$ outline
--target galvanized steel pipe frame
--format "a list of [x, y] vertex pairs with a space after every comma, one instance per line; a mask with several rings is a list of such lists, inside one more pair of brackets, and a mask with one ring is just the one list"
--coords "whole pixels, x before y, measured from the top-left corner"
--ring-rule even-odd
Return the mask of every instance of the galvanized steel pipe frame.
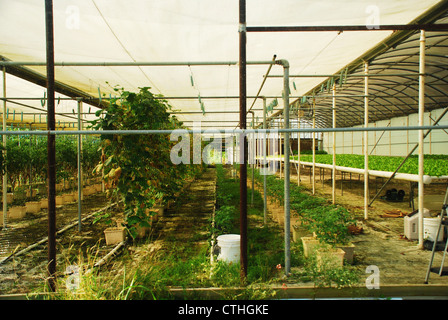
[[[77, 157], [78, 189], [78, 231], [81, 232], [82, 227], [81, 218], [82, 212], [82, 208], [81, 204], [83, 199], [82, 198], [82, 191], [83, 187], [82, 178], [82, 166], [81, 162], [82, 152], [82, 135], [78, 133], [77, 142]], [[77, 104], [77, 120], [78, 130], [82, 130], [82, 123], [81, 119], [82, 107], [82, 102], [80, 99]]]
[[[423, 180], [424, 170], [424, 131], [419, 129], [418, 134], [418, 161], [419, 171], [418, 194], [418, 209], [419, 213], [418, 218], [418, 224], [419, 228], [418, 233], [418, 244], [419, 248], [423, 249], [424, 233], [423, 226], [424, 196], [424, 184]], [[424, 124], [425, 94], [425, 49], [426, 45], [425, 30], [422, 29], [420, 32], [420, 44], [419, 67], [419, 72], [420, 74], [419, 79], [418, 102], [418, 121], [420, 127]]]
[[[175, 63], [171, 62], [159, 63], [54, 63], [54, 56], [52, 0], [45, 0], [46, 16], [47, 54], [47, 88], [49, 100], [48, 108], [49, 112], [48, 137], [49, 145], [48, 149], [49, 189], [49, 240], [54, 239], [55, 207], [54, 199], [55, 191], [54, 179], [55, 175], [54, 148], [55, 137], [54, 133], [54, 65], [67, 66], [122, 66], [131, 65], [150, 66], [160, 65], [168, 66], [185, 65], [185, 63]], [[240, 58], [239, 62], [240, 74], [240, 129], [246, 129], [246, 64], [250, 64], [246, 60], [246, 32], [309, 31], [333, 31], [386, 30], [412, 30], [416, 29], [437, 30], [448, 30], [448, 25], [404, 25], [382, 26], [375, 28], [369, 28], [365, 26], [309, 27], [246, 27], [245, 14], [245, 0], [240, 0]], [[289, 64], [285, 66], [283, 59], [285, 88], [284, 100], [285, 130], [280, 132], [285, 132], [285, 139], [288, 143], [285, 149], [285, 230], [289, 231], [285, 233], [285, 273], [289, 272], [288, 250], [290, 231], [286, 229], [289, 225], [289, 180], [289, 145], [289, 95], [289, 85], [286, 79], [289, 75]], [[241, 199], [240, 204], [242, 229], [247, 228], [247, 169], [246, 165], [247, 153], [245, 134], [243, 137], [243, 162], [240, 166], [241, 172], [240, 185]], [[50, 287], [54, 289], [53, 277], [55, 270], [55, 252], [51, 245], [52, 241], [49, 241], [49, 258]], [[247, 257], [243, 251], [247, 250], [247, 243], [242, 238], [242, 275], [247, 272]], [[1, 61], [0, 65], [44, 65], [36, 62], [30, 63]], [[218, 65], [223, 63], [215, 62], [190, 62], [186, 65]], [[226, 65], [236, 64], [227, 61]], [[420, 134], [423, 128], [420, 123]], [[255, 64], [266, 64], [266, 62], [261, 62]], [[314, 128], [313, 132], [318, 131]], [[80, 132], [77, 134], [85, 134]]]
[[[47, 60], [45, 64], [47, 68], [48, 115], [47, 129], [48, 142], [48, 173], [49, 177], [48, 206], [48, 236], [49, 240], [48, 253], [48, 265], [49, 279], [48, 283], [52, 291], [56, 290], [55, 276], [56, 270], [55, 225], [56, 214], [55, 199], [55, 137], [53, 133], [55, 129], [54, 95], [55, 91], [54, 87], [55, 83], [54, 70], [55, 65], [66, 66], [83, 66], [94, 65], [98, 66], [153, 65], [161, 65], [168, 66], [185, 65], [185, 63], [68, 63], [54, 63], [53, 6], [51, 0], [45, 0], [46, 22], [46, 42]], [[240, 129], [246, 129], [246, 63], [246, 32], [283, 31], [329, 31], [374, 30], [365, 26], [323, 27], [255, 27], [247, 28], [245, 18], [245, 0], [240, 0], [240, 58], [239, 62], [240, 74]], [[281, 63], [284, 68], [284, 96], [285, 134], [285, 139], [288, 143], [285, 147], [285, 273], [289, 273], [290, 264], [289, 247], [290, 236], [289, 221], [289, 119], [289, 65], [285, 59]], [[242, 259], [241, 267], [242, 277], [247, 277], [247, 242], [246, 238], [247, 222], [247, 157], [246, 138], [243, 133], [243, 164], [240, 164], [240, 215], [242, 236], [241, 255]], [[447, 25], [438, 25], [398, 26], [382, 26], [376, 30], [411, 30], [416, 28], [430, 30], [446, 30]], [[0, 65], [45, 65], [39, 62], [27, 63], [21, 62], [1, 61]], [[217, 65], [223, 63], [211, 62], [191, 62], [186, 65]], [[422, 140], [422, 128], [418, 137]], [[424, 83], [423, 76], [420, 76], [420, 81]], [[421, 150], [418, 157], [423, 157]], [[419, 190], [423, 188], [419, 182]], [[227, 65], [236, 64], [228, 62]], [[423, 191], [419, 191], [419, 201], [420, 195]], [[425, 73], [421, 69], [420, 74]]]
[[[263, 189], [264, 217], [264, 225], [267, 225], [267, 181], [266, 172], [263, 172]], [[262, 143], [263, 153], [262, 151], [263, 159], [263, 166], [264, 170], [266, 170], [266, 166], [267, 160], [266, 162], [267, 150], [267, 141], [266, 132], [264, 135], [264, 140], [263, 138]], [[266, 102], [266, 98], [263, 97], [263, 128], [265, 131], [267, 127], [266, 118], [267, 107]]]
[[[363, 149], [364, 157], [364, 171], [365, 169], [364, 176], [364, 219], [368, 219], [369, 185], [369, 176], [368, 171], [369, 167], [368, 154], [368, 132], [364, 130], [364, 151]], [[364, 76], [365, 74], [364, 83], [364, 94], [367, 95], [369, 90], [369, 63], [365, 61], [364, 70]], [[369, 121], [369, 101], [368, 97], [364, 97], [364, 127], [367, 128]]]
[[[290, 272], [291, 268], [290, 238], [291, 233], [290, 220], [290, 131], [284, 131], [284, 155], [285, 159], [284, 161], [285, 165], [284, 172], [284, 215], [285, 223], [284, 221], [285, 253], [285, 275], [288, 276]], [[288, 60], [279, 60], [283, 68], [284, 75], [283, 80], [284, 84], [283, 93], [284, 107], [283, 111], [284, 119], [284, 129], [289, 130], [289, 70], [290, 66]]]
[[[372, 199], [369, 204], [370, 207], [372, 204], [380, 194], [384, 188], [394, 177], [397, 173], [398, 171], [407, 160], [414, 152], [417, 148], [418, 148], [419, 144], [418, 142], [411, 150], [392, 174], [386, 181], [377, 191], [375, 195]], [[448, 108], [447, 107], [435, 121], [434, 120], [433, 126], [435, 127], [448, 112]], [[428, 136], [431, 131], [431, 129], [430, 129], [425, 132], [423, 139], [424, 139]]]
[[[239, 61], [184, 61], [162, 62], [141, 61], [131, 62], [72, 62], [60, 62], [54, 62], [54, 66], [57, 67], [71, 66], [72, 67], [94, 67], [98, 66], [119, 67], [142, 66], [156, 67], [159, 66], [163, 67], [176, 66], [229, 66], [233, 65], [242, 67], [241, 66]], [[46, 62], [22, 61], [0, 61], [0, 66], [46, 66]], [[246, 61], [245, 65], [261, 65], [276, 64], [276, 62], [271, 60], [264, 61], [261, 60], [257, 61]]]
[[410, 30], [444, 31], [448, 31], [448, 24], [405, 24], [403, 25], [377, 25], [373, 26], [363, 25], [329, 26], [250, 26], [246, 28], [247, 32], [333, 32], [356, 31], [387, 31]]
[[[308, 133], [317, 132], [321, 133], [336, 132], [347, 132], [380, 131], [404, 131], [427, 130], [444, 130], [448, 129], [448, 125], [424, 125], [420, 126], [378, 127], [370, 127], [366, 128], [362, 127], [338, 128], [313, 128], [265, 129], [230, 129], [222, 130], [223, 133], [234, 134], [267, 133], [283, 133], [287, 132], [292, 133]], [[70, 135], [91, 135], [114, 134], [122, 135], [135, 134], [170, 134], [174, 131], [170, 129], [171, 130], [69, 130], [46, 130], [0, 131], [0, 135]], [[181, 129], [189, 134], [198, 133], [210, 133], [205, 129]]]

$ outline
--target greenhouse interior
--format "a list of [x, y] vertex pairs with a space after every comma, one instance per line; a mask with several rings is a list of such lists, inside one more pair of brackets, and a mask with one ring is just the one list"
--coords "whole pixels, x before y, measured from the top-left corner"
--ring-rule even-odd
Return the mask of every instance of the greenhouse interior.
[[[26, 0], [12, 1], [0, 0], [0, 45], [2, 137], [1, 148], [2, 185], [0, 231], [0, 299], [109, 300], [289, 300], [348, 299], [448, 299], [447, 225], [448, 171], [448, 0], [310, 1], [212, 1]], [[190, 314], [203, 310], [184, 307], [172, 312]], [[247, 307], [237, 309], [246, 314], [264, 311]]]

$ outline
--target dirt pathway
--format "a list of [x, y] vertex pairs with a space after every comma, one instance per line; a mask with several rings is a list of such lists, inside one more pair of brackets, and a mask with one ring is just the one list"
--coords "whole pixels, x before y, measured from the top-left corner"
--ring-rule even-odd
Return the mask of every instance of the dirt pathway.
[[188, 250], [189, 254], [194, 254], [200, 250], [203, 246], [206, 246], [209, 239], [209, 223], [215, 208], [216, 190], [216, 168], [209, 168], [186, 187], [176, 200], [169, 208], [164, 210], [164, 213], [153, 227], [150, 236], [151, 240], [144, 243], [137, 243], [127, 248], [132, 254], [132, 265], [138, 268], [139, 263], [148, 259], [157, 259], [157, 256], [164, 256], [171, 255], [178, 251]]
[[209, 168], [187, 188], [184, 191], [176, 201], [175, 205], [165, 211], [164, 215], [158, 222], [158, 230], [155, 231], [159, 233], [158, 240], [182, 242], [189, 242], [193, 244], [200, 245], [205, 242], [207, 242], [209, 221], [213, 213], [215, 207], [216, 191], [216, 172], [215, 168]]

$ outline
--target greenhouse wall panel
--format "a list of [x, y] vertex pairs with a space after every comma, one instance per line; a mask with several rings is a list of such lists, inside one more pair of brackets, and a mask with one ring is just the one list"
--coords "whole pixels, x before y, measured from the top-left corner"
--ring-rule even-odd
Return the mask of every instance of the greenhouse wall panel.
[[[397, 117], [385, 120], [369, 123], [369, 127], [375, 127], [379, 128], [386, 127], [403, 127], [403, 130], [383, 131], [370, 131], [368, 134], [369, 154], [376, 155], [393, 156], [406, 156], [418, 142], [418, 130], [406, 130], [407, 127], [418, 126], [418, 114], [414, 113], [407, 116]], [[336, 136], [336, 153], [353, 154], [363, 154], [364, 138], [363, 132], [355, 131], [348, 131], [346, 132], [338, 132]], [[424, 154], [448, 154], [448, 145], [447, 141], [448, 135], [447, 130], [441, 130], [433, 129], [429, 135], [425, 138], [424, 149]], [[439, 117], [442, 113], [444, 109], [437, 109], [430, 112], [424, 112], [424, 126], [432, 125]], [[323, 134], [323, 149], [329, 153], [332, 153], [332, 133]], [[438, 125], [448, 125], [448, 119], [442, 118]], [[359, 128], [363, 126], [356, 126], [353, 128]], [[413, 154], [417, 154], [417, 149]]]

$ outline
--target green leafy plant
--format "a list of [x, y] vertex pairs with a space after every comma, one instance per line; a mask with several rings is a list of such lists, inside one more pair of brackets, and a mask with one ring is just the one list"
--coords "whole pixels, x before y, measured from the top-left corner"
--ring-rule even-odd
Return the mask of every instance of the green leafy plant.
[[83, 171], [89, 175], [90, 175], [98, 163], [99, 159], [101, 159], [101, 140], [95, 136], [89, 135], [84, 137], [82, 144], [82, 161]]
[[[424, 172], [426, 175], [435, 176], [448, 175], [448, 155], [424, 155]], [[369, 155], [369, 169], [381, 171], [394, 172], [403, 161], [405, 157], [395, 156], [383, 156]], [[364, 168], [364, 155], [348, 154], [336, 154], [336, 165], [338, 166], [362, 169]], [[411, 155], [403, 165], [398, 172], [403, 173], [418, 174], [418, 155]], [[329, 154], [316, 154], [315, 159], [316, 163], [329, 164], [333, 164], [333, 155]], [[301, 155], [300, 160], [306, 162], [312, 162], [312, 155]], [[293, 156], [292, 159], [297, 159], [297, 156]]]
[[221, 209], [216, 210], [214, 220], [214, 229], [213, 231], [218, 234], [222, 234], [231, 233], [233, 232], [235, 228], [235, 224], [236, 208], [233, 206], [226, 205], [219, 208]]
[[[168, 135], [160, 134], [101, 134], [101, 161], [95, 169], [98, 173], [104, 169], [104, 178], [109, 194], [121, 197], [124, 203], [124, 213], [128, 226], [133, 227], [139, 225], [145, 227], [149, 226], [149, 217], [156, 213], [151, 211], [155, 204], [170, 199], [183, 183], [185, 178], [193, 173], [195, 166], [189, 168], [184, 164], [175, 165], [171, 162], [170, 151], [173, 144], [170, 140]], [[150, 92], [148, 87], [143, 87], [139, 92], [135, 93], [116, 88], [119, 97], [112, 99], [107, 109], [99, 110], [96, 115], [100, 118], [91, 122], [91, 128], [98, 130], [172, 130], [181, 127], [181, 122], [169, 114], [171, 108], [166, 101], [155, 96]]]
[[[26, 187], [22, 186], [27, 183], [34, 183], [46, 184], [47, 174], [47, 136], [21, 135], [8, 136], [6, 149], [7, 153], [4, 159], [2, 153], [2, 170], [6, 169], [8, 173], [8, 182], [14, 191], [21, 192], [28, 188], [32, 188], [31, 184]], [[64, 135], [56, 138], [56, 152], [57, 174], [58, 180], [63, 180], [77, 175], [77, 136]], [[83, 142], [83, 149], [81, 163], [85, 173], [89, 173], [97, 163], [100, 158], [100, 153], [98, 153], [99, 139], [87, 137]], [[17, 127], [14, 131], [20, 131]]]
[[77, 170], [77, 146], [76, 141], [73, 137], [67, 136], [63, 136], [56, 139], [56, 163], [58, 164], [56, 174], [57, 172], [57, 178], [65, 183], [67, 179], [75, 174]]
[[[319, 240], [330, 245], [343, 244], [347, 244], [351, 237], [347, 227], [355, 221], [351, 213], [343, 207], [331, 205], [323, 198], [307, 194], [303, 188], [291, 183], [290, 188], [290, 207], [301, 219], [303, 227], [307, 228], [310, 233], [315, 232]], [[267, 191], [268, 195], [273, 197], [282, 203], [284, 200], [284, 181], [273, 176], [267, 176]], [[258, 172], [254, 175], [258, 181], [261, 182], [262, 177]]]
[[360, 276], [360, 271], [351, 266], [346, 266], [336, 267], [332, 265], [328, 265], [324, 264], [319, 266], [316, 261], [316, 257], [312, 256], [305, 261], [304, 266], [304, 271], [299, 275], [299, 279], [303, 281], [312, 281], [315, 288], [330, 287], [334, 287], [338, 289], [353, 287], [359, 284]]
[[18, 136], [16, 137], [12, 137], [7, 140], [7, 150], [6, 163], [8, 174], [8, 178], [9, 182], [14, 190], [16, 186], [29, 169], [28, 162], [29, 164], [29, 154], [24, 146], [25, 140], [23, 136]]
[[310, 231], [315, 233], [318, 239], [322, 242], [332, 246], [339, 245], [343, 245], [349, 243], [351, 236], [347, 227], [355, 221], [348, 210], [342, 207], [334, 206], [328, 206], [319, 206], [302, 211], [300, 216], [301, 216], [303, 225]]

